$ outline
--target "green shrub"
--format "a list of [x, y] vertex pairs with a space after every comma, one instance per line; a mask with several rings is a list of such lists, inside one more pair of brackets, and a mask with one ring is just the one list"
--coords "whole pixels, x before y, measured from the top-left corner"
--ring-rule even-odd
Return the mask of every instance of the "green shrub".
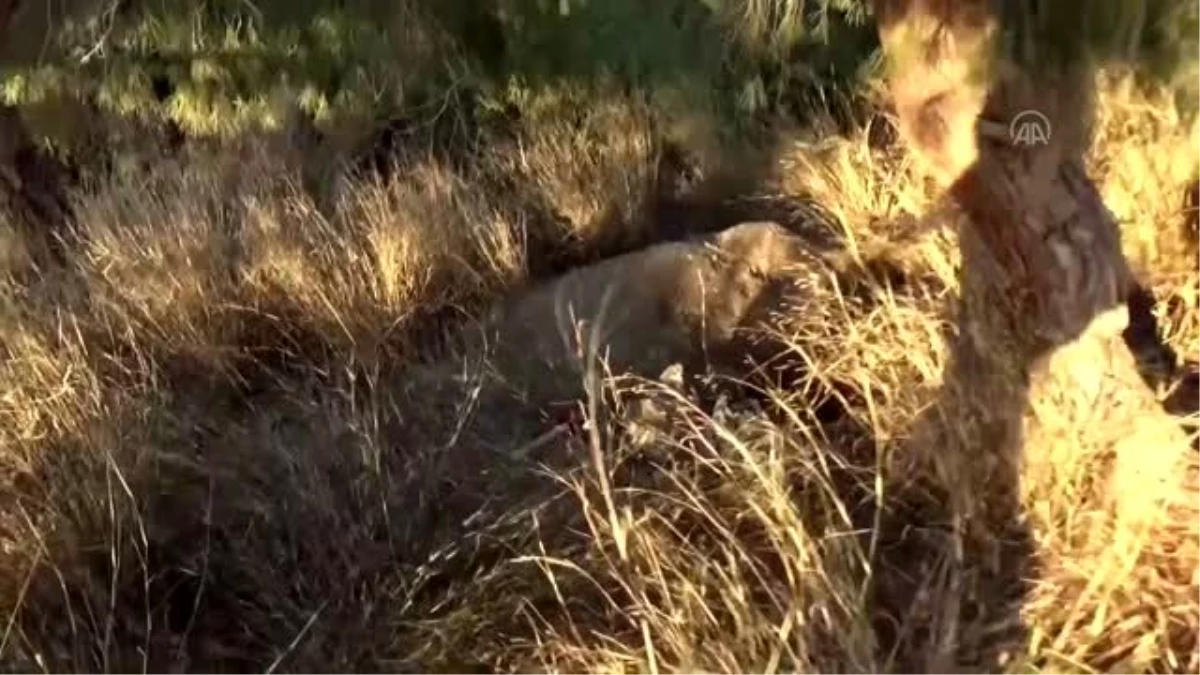
[[[106, 114], [172, 121], [188, 135], [229, 137], [254, 129], [277, 129], [296, 106], [328, 128], [393, 117], [438, 101], [450, 86], [469, 86], [502, 103], [513, 81], [526, 88], [618, 80], [637, 90], [671, 89], [709, 98], [716, 92], [722, 110], [732, 116], [780, 110], [789, 92], [830, 77], [852, 74], [872, 48], [859, 3], [833, 3], [817, 12], [802, 13], [803, 3], [772, 15], [761, 2], [605, 0], [457, 2], [357, 0], [341, 3], [324, 0], [245, 2], [238, 0], [182, 0], [170, 3], [135, 0], [115, 11], [101, 3], [74, 0], [60, 3], [61, 21], [48, 23], [29, 10], [19, 16], [13, 30], [25, 37], [9, 47], [4, 70], [3, 101], [13, 104], [44, 104], [62, 100], [92, 101]], [[855, 29], [854, 39], [838, 39], [838, 32]], [[814, 41], [831, 46], [828, 50], [812, 49]]]

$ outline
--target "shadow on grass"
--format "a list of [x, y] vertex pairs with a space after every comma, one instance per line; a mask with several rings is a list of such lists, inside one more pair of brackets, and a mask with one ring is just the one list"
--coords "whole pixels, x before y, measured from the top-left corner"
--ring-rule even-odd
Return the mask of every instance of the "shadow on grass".
[[[332, 6], [325, 0], [299, 2], [207, 1], [168, 7], [139, 1], [124, 2], [94, 23], [84, 21], [107, 8], [84, 2], [72, 3], [61, 26], [23, 7], [11, 29], [25, 38], [6, 45], [13, 102], [27, 108], [26, 119], [66, 157], [67, 173], [102, 178], [128, 143], [116, 143], [110, 132], [127, 124], [164, 127], [165, 144], [179, 149], [181, 134], [197, 145], [209, 138], [231, 140], [297, 119], [307, 138], [301, 150], [306, 185], [321, 199], [343, 163], [354, 173], [386, 173], [395, 157], [429, 156], [454, 166], [469, 165], [483, 135], [508, 135], [522, 113], [520, 101], [562, 91], [587, 90], [603, 79], [613, 86], [594, 95], [639, 98], [667, 92], [682, 102], [657, 112], [667, 119], [705, 109], [716, 118], [715, 132], [741, 143], [741, 133], [780, 113], [804, 115], [809, 101], [846, 89], [874, 49], [874, 32], [833, 10], [808, 17], [807, 35], [791, 39], [790, 49], [767, 55], [733, 43], [707, 3], [691, 0], [656, 3], [581, 1], [553, 8], [532, 0], [434, 3], [363, 0]], [[684, 214], [655, 213], [657, 222], [672, 221], [671, 232], [708, 231], [717, 225], [681, 225], [712, 209], [695, 207]], [[79, 59], [73, 50], [103, 47], [93, 58]], [[81, 119], [63, 123], [67, 109], [85, 110]], [[747, 100], [744, 89], [753, 83], [759, 93]], [[61, 192], [61, 186], [46, 184], [45, 193]], [[22, 185], [37, 185], [36, 177], [23, 177]], [[55, 31], [57, 40], [34, 40]], [[148, 134], [132, 130], [139, 143]]]
[[[133, 385], [112, 374], [113, 391], [131, 390], [92, 413], [75, 433], [41, 440], [35, 450], [46, 460], [13, 495], [14, 513], [33, 513], [13, 538], [39, 542], [25, 574], [9, 652], [20, 666], [78, 670], [191, 669], [480, 669], [507, 665], [496, 642], [529, 631], [511, 604], [458, 635], [441, 631], [477, 601], [520, 604], [520, 588], [499, 586], [501, 568], [539, 534], [514, 521], [562, 488], [540, 470], [576, 471], [582, 462], [564, 443], [548, 442], [518, 457], [546, 432], [540, 412], [494, 395], [479, 374], [480, 363], [390, 364], [372, 373], [348, 367], [316, 335], [274, 336], [291, 356], [253, 375], [253, 392], [167, 354], [157, 381]], [[827, 391], [813, 406], [820, 427], [837, 440], [854, 470], [838, 476], [836, 489], [852, 508], [853, 525], [877, 537], [868, 605], [882, 662], [899, 671], [960, 667], [994, 670], [1027, 636], [1019, 612], [1026, 584], [1037, 575], [1019, 505], [1019, 416], [1028, 404], [1024, 381], [964, 343], [956, 347], [941, 398], [909, 434], [913, 442], [955, 454], [941, 473], [924, 468], [925, 481], [886, 475], [883, 507], [873, 501], [878, 441]], [[640, 208], [650, 224], [646, 238], [585, 251], [553, 240], [531, 243], [532, 277], [540, 277], [658, 240], [680, 238], [749, 220], [776, 220], [798, 227], [788, 203], [747, 198], [773, 169], [773, 153], [677, 191], [692, 169], [684, 151], [665, 145]], [[580, 58], [577, 53], [622, 46], [612, 33], [625, 25], [591, 17], [610, 32], [581, 45], [551, 17], [544, 31], [549, 47], [528, 36], [514, 60], [540, 58], [547, 64], [606, 64], [605, 58]], [[585, 613], [605, 603], [596, 590], [568, 600]], [[968, 256], [962, 287], [990, 284]], [[627, 206], [610, 204], [599, 228], [614, 231]], [[531, 198], [530, 218], [559, 218], [552, 207]], [[576, 551], [581, 534], [563, 530], [558, 551]], [[554, 604], [543, 577], [532, 614]], [[617, 477], [626, 488], [640, 479], [633, 461]], [[484, 62], [495, 45], [480, 37], [472, 43]], [[771, 385], [787, 389], [804, 376], [801, 371]], [[565, 77], [529, 69], [521, 77]], [[634, 45], [654, 42], [639, 32]], [[117, 360], [137, 361], [132, 351]]]

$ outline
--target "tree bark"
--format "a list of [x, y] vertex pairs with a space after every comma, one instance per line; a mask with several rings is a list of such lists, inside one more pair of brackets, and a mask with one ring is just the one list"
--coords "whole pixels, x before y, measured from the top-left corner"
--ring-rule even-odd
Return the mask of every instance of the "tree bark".
[[[940, 425], [952, 424], [963, 452], [950, 459], [955, 480], [966, 486], [954, 507], [972, 531], [982, 534], [1021, 520], [1020, 478], [1023, 459], [1046, 442], [1063, 442], [1064, 434], [1086, 434], [1081, 421], [1104, 409], [1104, 438], [1114, 451], [1130, 447], [1141, 453], [1188, 451], [1188, 437], [1146, 383], [1124, 337], [1130, 322], [1127, 301], [1137, 286], [1122, 250], [1119, 228], [1086, 171], [1084, 157], [1089, 138], [1094, 75], [1083, 58], [1043, 61], [1035, 73], [1002, 56], [998, 3], [987, 0], [876, 0], [875, 6], [900, 133], [917, 155], [928, 162], [966, 218], [959, 235], [961, 252], [959, 329], [946, 373]], [[1014, 138], [1011, 121], [1034, 110], [1049, 124], [1047, 139]]]

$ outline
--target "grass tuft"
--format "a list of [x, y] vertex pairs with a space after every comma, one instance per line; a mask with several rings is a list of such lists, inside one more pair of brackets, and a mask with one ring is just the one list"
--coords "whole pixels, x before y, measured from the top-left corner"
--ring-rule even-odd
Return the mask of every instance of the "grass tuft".
[[[1040, 407], [1026, 411], [1024, 453], [1018, 458], [987, 455], [950, 363], [959, 269], [955, 211], [936, 196], [922, 170], [880, 132], [882, 116], [846, 131], [824, 114], [798, 133], [763, 124], [779, 155], [755, 176], [754, 192], [794, 206], [797, 231], [822, 231], [831, 271], [795, 277], [759, 336], [774, 349], [743, 371], [689, 381], [613, 374], [599, 357], [584, 363], [586, 397], [573, 401], [517, 400], [496, 376], [495, 356], [469, 335], [492, 306], [561, 268], [655, 241], [668, 177], [665, 165], [699, 180], [732, 149], [703, 132], [722, 125], [712, 110], [675, 120], [676, 91], [511, 75], [502, 88], [479, 87], [486, 114], [464, 123], [450, 153], [435, 147], [431, 128], [407, 125], [391, 166], [373, 172], [297, 166], [298, 149], [249, 133], [236, 143], [195, 144], [148, 169], [114, 171], [102, 182], [72, 189], [78, 221], [58, 234], [0, 224], [0, 661], [11, 670], [429, 670], [662, 672], [991, 671], [1195, 671], [1200, 630], [1200, 548], [1195, 417], [1165, 418], [1113, 382], [1085, 392], [1038, 380]], [[1194, 216], [1185, 200], [1198, 175], [1200, 128], [1169, 96], [1114, 73], [1103, 77], [1090, 167], [1122, 227], [1127, 254], [1152, 292], [1165, 339], [1183, 361], [1200, 361]], [[805, 17], [805, 3], [726, 2], [721, 8], [741, 33], [725, 35], [784, 53]], [[344, 37], [347, 24], [313, 20], [335, 50], [376, 49]], [[313, 198], [303, 176], [344, 175], [331, 200]], [[233, 33], [230, 47], [256, 44], [249, 33]]]

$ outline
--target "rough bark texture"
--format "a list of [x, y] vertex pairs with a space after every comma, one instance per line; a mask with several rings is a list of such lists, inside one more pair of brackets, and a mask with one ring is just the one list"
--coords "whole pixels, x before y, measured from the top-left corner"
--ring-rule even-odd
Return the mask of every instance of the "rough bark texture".
[[[919, 155], [931, 162], [971, 221], [963, 252], [972, 254], [971, 263], [985, 266], [987, 308], [1004, 310], [1014, 339], [1021, 341], [1029, 357], [1075, 338], [1098, 312], [1123, 304], [1131, 282], [1114, 220], [1105, 208], [1083, 165], [1091, 106], [1091, 74], [1082, 66], [1032, 75], [997, 57], [997, 28], [991, 3], [984, 0], [877, 0], [881, 37], [892, 67], [889, 83], [902, 134]], [[1009, 121], [1028, 109], [1042, 114], [1051, 123], [1051, 135], [1046, 144], [1018, 144], [1010, 137]]]
[[[912, 431], [917, 443], [938, 447], [940, 470], [949, 472], [951, 509], [973, 564], [960, 568], [983, 570], [964, 590], [963, 609], [990, 615], [988, 623], [1015, 626], [1013, 635], [995, 635], [976, 644], [959, 635], [947, 658], [963, 663], [990, 663], [1000, 652], [1022, 645], [1020, 609], [1031, 562], [1020, 484], [1023, 462], [1041, 448], [1084, 440], [1079, 424], [1103, 410], [1105, 421], [1102, 440], [1119, 458], [1181, 447], [1188, 442], [1141, 378], [1136, 361], [1122, 337], [1130, 319], [1126, 301], [1136, 286], [1121, 248], [1119, 229], [1087, 174], [1083, 157], [1089, 136], [1093, 76], [1084, 63], [1063, 59], [1031, 73], [999, 57], [1000, 8], [1010, 17], [1021, 8], [1016, 0], [1003, 7], [990, 0], [875, 0], [880, 36], [889, 65], [888, 83], [901, 134], [912, 150], [929, 164], [967, 218], [959, 237], [961, 251], [959, 328], [938, 405]], [[1037, 110], [1051, 123], [1048, 143], [1020, 144], [1011, 136], [1010, 120], [1025, 110]]]
[[[1063, 371], [1047, 375], [1058, 382], [1074, 368], [1075, 377], [1101, 377], [1142, 389], [1146, 406], [1154, 404], [1152, 393], [1139, 381], [1135, 364], [1121, 336], [1129, 321], [1126, 301], [1135, 286], [1121, 248], [1118, 227], [1085, 170], [1083, 157], [1090, 129], [1092, 74], [1084, 63], [1061, 63], [1034, 74], [999, 56], [996, 4], [985, 0], [875, 0], [881, 39], [890, 64], [889, 83], [902, 135], [917, 153], [931, 163], [948, 186], [948, 193], [969, 217], [960, 239], [963, 254], [961, 334], [955, 361], [972, 365], [950, 376], [961, 381], [964, 395], [976, 388], [989, 415], [1014, 423], [1031, 408], [1026, 387], [1042, 379], [1048, 367]], [[1009, 120], [1026, 110], [1038, 110], [1050, 123], [1050, 137], [1045, 144], [1021, 144], [1010, 136]], [[1016, 410], [995, 405], [1013, 387], [1022, 394], [1011, 401]], [[1090, 362], [1076, 362], [1073, 352], [1089, 355]], [[1097, 350], [1111, 358], [1095, 361]]]

